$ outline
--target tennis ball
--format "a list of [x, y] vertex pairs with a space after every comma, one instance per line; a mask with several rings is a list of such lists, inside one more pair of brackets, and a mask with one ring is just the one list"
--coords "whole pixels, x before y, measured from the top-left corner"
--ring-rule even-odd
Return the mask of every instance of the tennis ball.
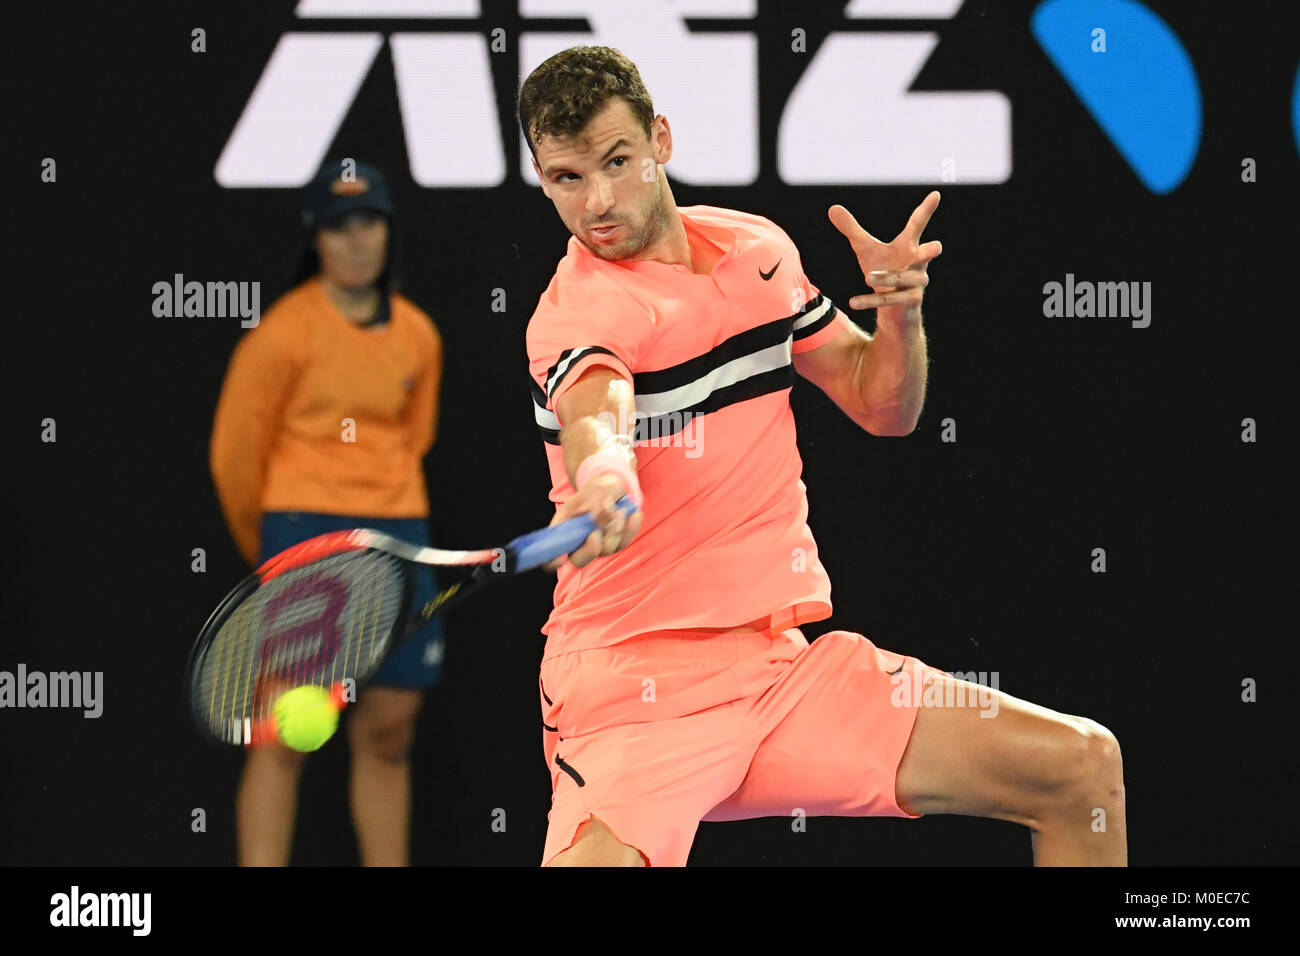
[[327, 689], [313, 684], [296, 688], [281, 695], [275, 702], [273, 713], [280, 739], [287, 746], [302, 753], [319, 749], [334, 733], [339, 723], [338, 709]]

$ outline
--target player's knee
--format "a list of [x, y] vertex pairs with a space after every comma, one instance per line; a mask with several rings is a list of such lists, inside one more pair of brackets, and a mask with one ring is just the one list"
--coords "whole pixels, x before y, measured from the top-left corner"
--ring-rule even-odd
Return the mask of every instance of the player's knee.
[[1057, 790], [1057, 806], [1098, 805], [1111, 802], [1118, 795], [1122, 797], [1123, 785], [1122, 756], [1117, 738], [1108, 728], [1089, 718], [1072, 717], [1069, 722], [1072, 729], [1067, 733], [1062, 752], [1062, 784]]
[[1084, 762], [1088, 780], [1092, 781], [1092, 789], [1101, 788], [1111, 788], [1117, 785], [1122, 785], [1122, 755], [1118, 740], [1110, 730], [1096, 721], [1086, 718], [1078, 718], [1083, 726], [1085, 756]]

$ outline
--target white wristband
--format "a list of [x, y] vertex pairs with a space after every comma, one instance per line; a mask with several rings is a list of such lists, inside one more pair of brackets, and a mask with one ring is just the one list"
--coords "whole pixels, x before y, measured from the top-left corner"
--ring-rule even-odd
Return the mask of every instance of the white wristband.
[[[640, 508], [643, 501], [642, 493], [635, 473], [622, 455], [610, 448], [603, 448], [583, 460], [575, 475], [575, 490], [580, 489], [590, 479], [602, 474], [611, 473], [619, 477], [623, 482], [627, 496]], [[627, 436], [615, 436], [623, 439]]]

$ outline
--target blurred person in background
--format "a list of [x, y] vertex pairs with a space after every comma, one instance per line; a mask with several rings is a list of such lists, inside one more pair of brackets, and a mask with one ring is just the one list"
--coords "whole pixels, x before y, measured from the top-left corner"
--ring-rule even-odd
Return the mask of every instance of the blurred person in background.
[[[380, 170], [343, 159], [326, 163], [308, 188], [304, 218], [309, 233], [291, 289], [274, 303], [234, 349], [217, 406], [210, 450], [211, 472], [226, 522], [243, 557], [255, 566], [281, 551], [320, 534], [359, 527], [372, 528], [417, 545], [429, 545], [429, 506], [422, 461], [435, 441], [443, 357], [440, 334], [430, 317], [395, 291], [395, 211]], [[363, 865], [408, 865], [411, 791], [410, 752], [424, 691], [439, 680], [443, 651], [442, 625], [437, 618], [397, 650], [348, 708], [347, 731], [351, 754], [351, 810]], [[290, 859], [301, 773], [306, 756], [275, 741], [248, 751], [237, 795], [238, 855], [240, 865], [287, 865]], [[416, 572], [415, 608], [437, 593], [432, 569]]]

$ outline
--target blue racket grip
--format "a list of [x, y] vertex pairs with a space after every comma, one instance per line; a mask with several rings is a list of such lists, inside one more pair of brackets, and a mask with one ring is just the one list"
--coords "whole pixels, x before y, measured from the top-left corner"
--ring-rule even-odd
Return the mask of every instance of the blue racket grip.
[[[569, 554], [578, 549], [598, 526], [590, 514], [583, 514], [551, 527], [541, 529], [521, 536], [513, 540], [507, 547], [515, 553], [515, 571], [522, 572], [536, 568], [558, 557]], [[618, 500], [615, 506], [629, 516], [638, 510], [634, 502], [626, 496]]]

